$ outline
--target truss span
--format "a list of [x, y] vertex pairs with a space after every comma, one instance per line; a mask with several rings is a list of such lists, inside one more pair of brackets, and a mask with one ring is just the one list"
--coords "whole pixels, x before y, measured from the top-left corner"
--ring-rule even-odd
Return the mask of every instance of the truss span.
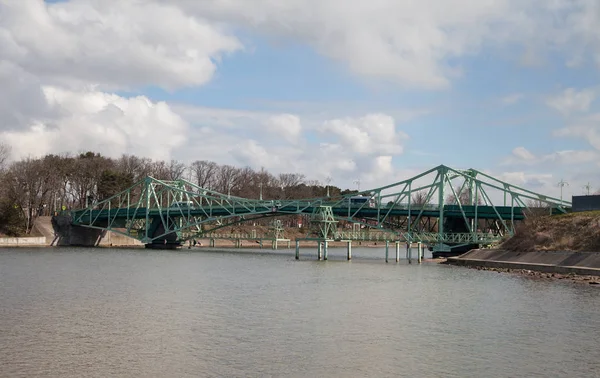
[[[500, 180], [474, 169], [458, 170], [441, 165], [409, 179], [381, 187], [345, 196], [286, 200], [261, 200], [236, 197], [205, 189], [185, 180], [165, 181], [148, 177], [129, 188], [111, 197], [70, 213], [73, 225], [112, 231], [137, 239], [145, 243], [158, 243], [183, 240], [183, 235], [198, 236], [229, 224], [262, 217], [295, 214], [310, 214], [317, 218], [322, 211], [329, 211], [336, 222], [343, 221], [361, 224], [371, 228], [392, 231], [399, 239], [418, 240], [432, 240], [452, 243], [453, 235], [468, 235], [471, 241], [491, 232], [498, 236], [513, 235], [516, 222], [524, 219], [534, 210], [556, 214], [567, 213], [571, 206], [569, 202], [534, 192]], [[423, 228], [424, 220], [435, 220], [435, 227]], [[330, 227], [327, 232], [342, 232]], [[438, 235], [432, 239], [431, 233]]]

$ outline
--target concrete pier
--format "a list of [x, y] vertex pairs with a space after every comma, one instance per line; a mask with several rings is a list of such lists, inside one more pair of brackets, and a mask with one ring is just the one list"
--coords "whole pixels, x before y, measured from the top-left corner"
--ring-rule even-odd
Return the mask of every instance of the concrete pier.
[[350, 261], [352, 257], [352, 243], [353, 242], [349, 241], [347, 243], [347, 260]]
[[386, 240], [385, 245], [385, 262], [388, 263], [389, 247], [389, 241]]

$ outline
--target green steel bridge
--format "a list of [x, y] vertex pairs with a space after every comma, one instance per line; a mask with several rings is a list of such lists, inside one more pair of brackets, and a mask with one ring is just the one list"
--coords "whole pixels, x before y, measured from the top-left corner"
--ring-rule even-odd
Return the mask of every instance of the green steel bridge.
[[[540, 194], [502, 181], [474, 169], [458, 170], [441, 165], [409, 179], [381, 187], [343, 196], [287, 200], [264, 200], [236, 197], [203, 188], [185, 180], [165, 181], [148, 177], [116, 195], [93, 204], [86, 208], [69, 212], [71, 225], [102, 230], [107, 230], [134, 238], [149, 246], [171, 245], [213, 234], [221, 228], [261, 218], [308, 214], [315, 229], [313, 240], [365, 240], [365, 233], [339, 228], [340, 220], [381, 232], [388, 241], [422, 242], [434, 245], [440, 250], [452, 245], [492, 244], [514, 233], [516, 225], [534, 210], [557, 214], [569, 212], [571, 203]], [[420, 193], [420, 203], [415, 203], [415, 193]], [[362, 195], [365, 201], [356, 202], [357, 195]]]

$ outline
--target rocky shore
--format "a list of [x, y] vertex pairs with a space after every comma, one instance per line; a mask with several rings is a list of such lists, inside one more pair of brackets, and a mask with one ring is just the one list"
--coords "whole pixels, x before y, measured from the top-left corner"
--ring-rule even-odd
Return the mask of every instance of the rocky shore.
[[598, 285], [600, 288], [600, 276], [584, 275], [571, 274], [549, 273], [524, 269], [494, 268], [496, 267], [468, 266], [464, 266], [470, 269], [490, 271], [501, 273], [505, 273], [529, 277], [533, 279], [548, 280], [560, 280], [592, 285]]

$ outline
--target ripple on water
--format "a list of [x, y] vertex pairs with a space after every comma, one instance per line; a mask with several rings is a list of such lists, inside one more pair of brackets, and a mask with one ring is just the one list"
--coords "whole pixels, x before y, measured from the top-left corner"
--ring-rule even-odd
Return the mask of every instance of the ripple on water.
[[344, 250], [330, 250], [331, 261], [316, 262], [308, 250], [295, 262], [291, 250], [264, 254], [195, 251], [95, 250], [94, 249], [4, 250], [0, 255], [0, 375], [14, 377], [198, 376], [257, 377], [269, 376], [310, 377], [320, 376], [427, 377], [545, 377], [549, 376], [600, 377], [600, 289], [560, 282], [537, 281], [521, 277], [433, 264], [383, 263], [383, 250], [354, 248], [355, 261], [343, 262]]

